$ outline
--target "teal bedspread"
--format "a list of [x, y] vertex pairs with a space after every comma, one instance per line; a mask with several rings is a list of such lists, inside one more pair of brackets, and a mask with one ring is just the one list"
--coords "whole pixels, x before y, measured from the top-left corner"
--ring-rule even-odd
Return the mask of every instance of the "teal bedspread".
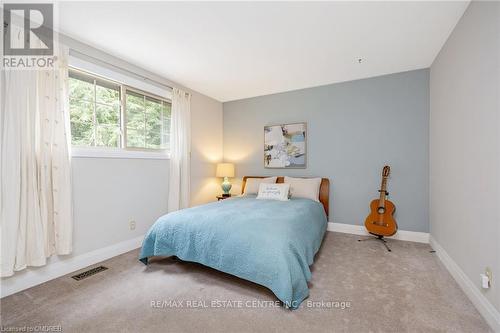
[[321, 244], [327, 225], [327, 219], [321, 203], [306, 199], [292, 199], [288, 201], [258, 200], [253, 197], [236, 197], [167, 214], [159, 218], [146, 235], [139, 258], [143, 263], [147, 264], [148, 257], [174, 255], [185, 261], [196, 262], [267, 287], [288, 307], [296, 309], [309, 294], [308, 283], [311, 277], [310, 266]]

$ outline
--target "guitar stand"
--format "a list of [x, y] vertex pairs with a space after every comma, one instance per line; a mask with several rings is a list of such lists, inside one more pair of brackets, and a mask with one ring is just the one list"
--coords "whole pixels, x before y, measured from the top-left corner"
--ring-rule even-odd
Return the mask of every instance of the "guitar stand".
[[387, 244], [387, 242], [384, 238], [384, 236], [376, 235], [372, 235], [376, 237], [372, 237], [364, 239], [358, 239], [359, 242], [363, 241], [372, 240], [377, 240], [381, 241], [384, 246], [386, 247], [387, 251], [392, 252], [392, 251]]

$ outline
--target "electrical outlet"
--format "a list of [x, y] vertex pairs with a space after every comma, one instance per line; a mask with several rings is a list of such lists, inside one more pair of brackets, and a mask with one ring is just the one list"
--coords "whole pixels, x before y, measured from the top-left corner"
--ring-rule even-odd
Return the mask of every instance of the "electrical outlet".
[[488, 267], [487, 266], [485, 270], [485, 274], [488, 278], [489, 284], [489, 286], [491, 286], [493, 277], [492, 276], [492, 270]]
[[130, 230], [135, 230], [136, 226], [136, 222], [133, 220], [129, 222], [129, 226]]
[[483, 289], [487, 289], [491, 287], [492, 279], [492, 272], [490, 268], [488, 267], [486, 267], [485, 272], [486, 273], [480, 274], [481, 278], [481, 285]]

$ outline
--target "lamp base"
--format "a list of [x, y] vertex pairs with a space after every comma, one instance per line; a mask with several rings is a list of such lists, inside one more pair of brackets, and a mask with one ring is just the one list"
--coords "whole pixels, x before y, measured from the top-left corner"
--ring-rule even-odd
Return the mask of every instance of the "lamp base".
[[224, 177], [224, 181], [222, 182], [221, 187], [223, 191], [223, 197], [230, 196], [230, 189], [232, 188], [232, 184], [229, 182], [228, 177]]

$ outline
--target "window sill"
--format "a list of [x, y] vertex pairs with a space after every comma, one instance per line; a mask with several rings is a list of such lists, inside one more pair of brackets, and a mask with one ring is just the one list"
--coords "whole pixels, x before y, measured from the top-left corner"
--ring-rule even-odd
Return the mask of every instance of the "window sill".
[[71, 154], [72, 158], [107, 158], [130, 159], [158, 159], [167, 160], [171, 157], [168, 154], [164, 152], [148, 151], [128, 150], [123, 149], [103, 148], [97, 148], [91, 147], [87, 148], [83, 147], [71, 147]]

